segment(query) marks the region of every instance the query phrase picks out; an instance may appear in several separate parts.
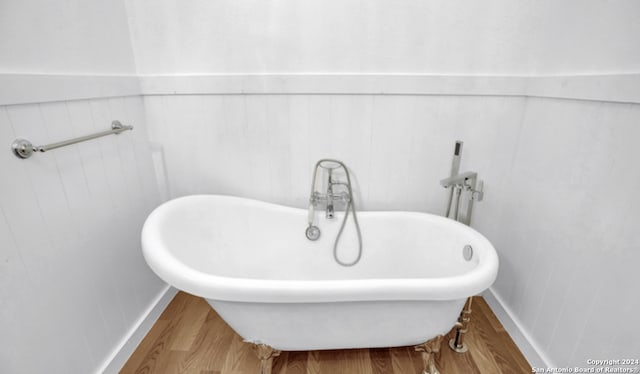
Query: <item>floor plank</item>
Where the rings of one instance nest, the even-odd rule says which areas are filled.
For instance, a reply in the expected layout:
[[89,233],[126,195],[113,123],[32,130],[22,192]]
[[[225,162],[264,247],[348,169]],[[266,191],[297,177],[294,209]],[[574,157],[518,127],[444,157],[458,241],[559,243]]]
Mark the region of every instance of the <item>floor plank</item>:
[[[179,291],[166,309],[121,370],[125,374],[175,374],[252,374],[258,372],[259,362],[252,349],[220,317],[203,299]],[[531,367],[482,297],[474,297],[471,321],[465,340],[470,350],[461,354],[453,352],[448,346],[448,341],[454,335],[452,331],[444,338],[440,352],[436,357],[436,363],[442,374],[531,373]],[[412,346],[392,348],[295,352],[284,352],[274,360],[273,374],[397,374],[420,373],[422,369],[422,360],[419,352],[415,352]]]
[[192,345],[192,347],[186,359],[190,361],[188,365],[205,370],[220,371],[224,362],[234,335],[233,331],[217,314],[213,309],[209,308],[207,316]]
[[477,313],[473,322],[473,330],[482,337],[481,341],[485,342],[485,345],[491,353],[501,372],[505,373],[509,373],[515,370],[518,372],[531,371],[531,368],[520,351],[503,328],[498,330],[491,328],[491,324],[487,315],[493,315],[488,306],[479,302],[475,309],[483,312]]
[[307,354],[307,374],[320,374],[320,352],[318,351],[309,351]]
[[416,352],[414,348],[400,347],[402,348],[394,348],[390,350],[393,373],[401,374],[406,373],[411,373],[415,372],[414,357],[420,357],[420,353]]
[[184,308],[184,313],[180,324],[176,330],[176,334],[172,342],[170,349],[173,351],[189,351],[205,321],[210,309],[206,301],[200,298],[190,298],[187,302]]
[[390,353],[388,348],[378,348],[374,349],[369,349],[372,367],[372,374],[383,374],[392,372],[392,362]]
[[307,374],[307,368],[308,356],[307,352],[296,351],[294,352],[288,352],[287,360],[279,358],[275,360],[276,362],[281,361],[286,367],[280,372],[287,374]]
[[259,360],[252,350],[251,346],[245,343],[239,335],[235,334],[228,349],[228,352],[224,364],[221,370],[221,374],[241,374],[257,372],[257,368],[259,368]]
[[133,354],[121,370],[121,373],[135,373],[138,368],[142,367],[144,362],[149,359],[149,353],[153,352],[156,342],[168,327],[170,321],[159,319],[142,341],[137,348],[136,353],[140,354]]

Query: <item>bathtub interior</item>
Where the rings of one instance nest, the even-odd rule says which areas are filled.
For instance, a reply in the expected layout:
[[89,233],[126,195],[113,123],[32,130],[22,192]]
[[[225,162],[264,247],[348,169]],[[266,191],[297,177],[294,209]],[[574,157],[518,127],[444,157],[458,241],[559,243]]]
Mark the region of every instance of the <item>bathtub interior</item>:
[[[161,241],[176,259],[189,267],[204,273],[227,277],[276,280],[390,279],[433,278],[450,277],[465,273],[477,266],[482,256],[482,238],[460,229],[457,223],[432,215],[408,212],[363,212],[359,214],[364,249],[361,261],[355,267],[342,267],[334,262],[332,253],[335,238],[344,213],[338,213],[335,220],[328,220],[318,211],[316,221],[322,231],[322,237],[316,242],[307,240],[304,234],[307,224],[307,211],[250,200],[225,197],[193,196],[172,201],[164,207],[173,211],[163,215]],[[338,256],[347,261],[357,254],[357,239],[350,217],[338,246]],[[477,249],[470,261],[464,260],[463,249],[466,244]],[[197,199],[196,203],[183,204],[185,199]]]

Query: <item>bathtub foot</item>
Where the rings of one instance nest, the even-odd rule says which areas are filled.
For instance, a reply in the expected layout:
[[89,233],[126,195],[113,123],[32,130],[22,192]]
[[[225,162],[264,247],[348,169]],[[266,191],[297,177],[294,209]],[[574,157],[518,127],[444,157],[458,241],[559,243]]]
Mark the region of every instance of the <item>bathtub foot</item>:
[[252,344],[254,351],[260,360],[260,369],[259,374],[271,374],[272,372],[273,359],[280,355],[281,351],[274,349],[268,345],[264,344]]
[[415,350],[421,352],[424,364],[424,369],[422,374],[440,374],[435,364],[435,356],[440,350],[440,348],[443,337],[442,335],[438,335],[438,336],[422,344],[415,346]]

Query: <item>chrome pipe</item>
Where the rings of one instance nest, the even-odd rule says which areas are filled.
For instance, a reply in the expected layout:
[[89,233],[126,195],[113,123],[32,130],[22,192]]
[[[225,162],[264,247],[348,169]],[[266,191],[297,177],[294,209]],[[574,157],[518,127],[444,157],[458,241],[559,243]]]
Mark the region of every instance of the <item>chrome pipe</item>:
[[453,192],[455,189],[455,208],[453,217],[455,221],[460,221],[460,202],[463,189],[460,185],[453,185],[449,188],[451,188]]
[[470,296],[467,300],[459,316],[458,321],[456,324],[456,332],[454,338],[450,339],[449,344],[450,348],[454,351],[458,353],[463,353],[468,351],[468,347],[464,342],[464,335],[468,330],[471,317],[473,296]]
[[45,152],[62,147],[78,143],[113,134],[119,134],[124,131],[133,130],[133,126],[127,125],[123,125],[120,121],[114,120],[111,125],[111,129],[93,134],[83,136],[63,141],[40,146],[33,146],[32,143],[24,139],[15,139],[11,146],[13,152],[18,158],[25,159],[29,158],[36,152]]
[[327,219],[333,219],[334,217],[334,204],[333,183],[334,185],[332,174],[332,169],[328,169],[328,179],[326,196],[327,198],[326,211],[325,215]]

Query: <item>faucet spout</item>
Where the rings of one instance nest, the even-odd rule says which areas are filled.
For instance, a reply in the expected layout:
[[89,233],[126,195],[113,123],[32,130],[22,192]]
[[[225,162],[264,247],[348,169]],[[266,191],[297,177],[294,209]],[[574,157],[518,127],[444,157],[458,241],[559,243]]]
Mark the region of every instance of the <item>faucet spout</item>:
[[326,218],[329,219],[333,219],[334,217],[334,206],[333,199],[334,201],[333,186],[334,183],[332,175],[332,169],[328,169],[328,176],[327,191],[326,195],[327,199],[326,210]]

